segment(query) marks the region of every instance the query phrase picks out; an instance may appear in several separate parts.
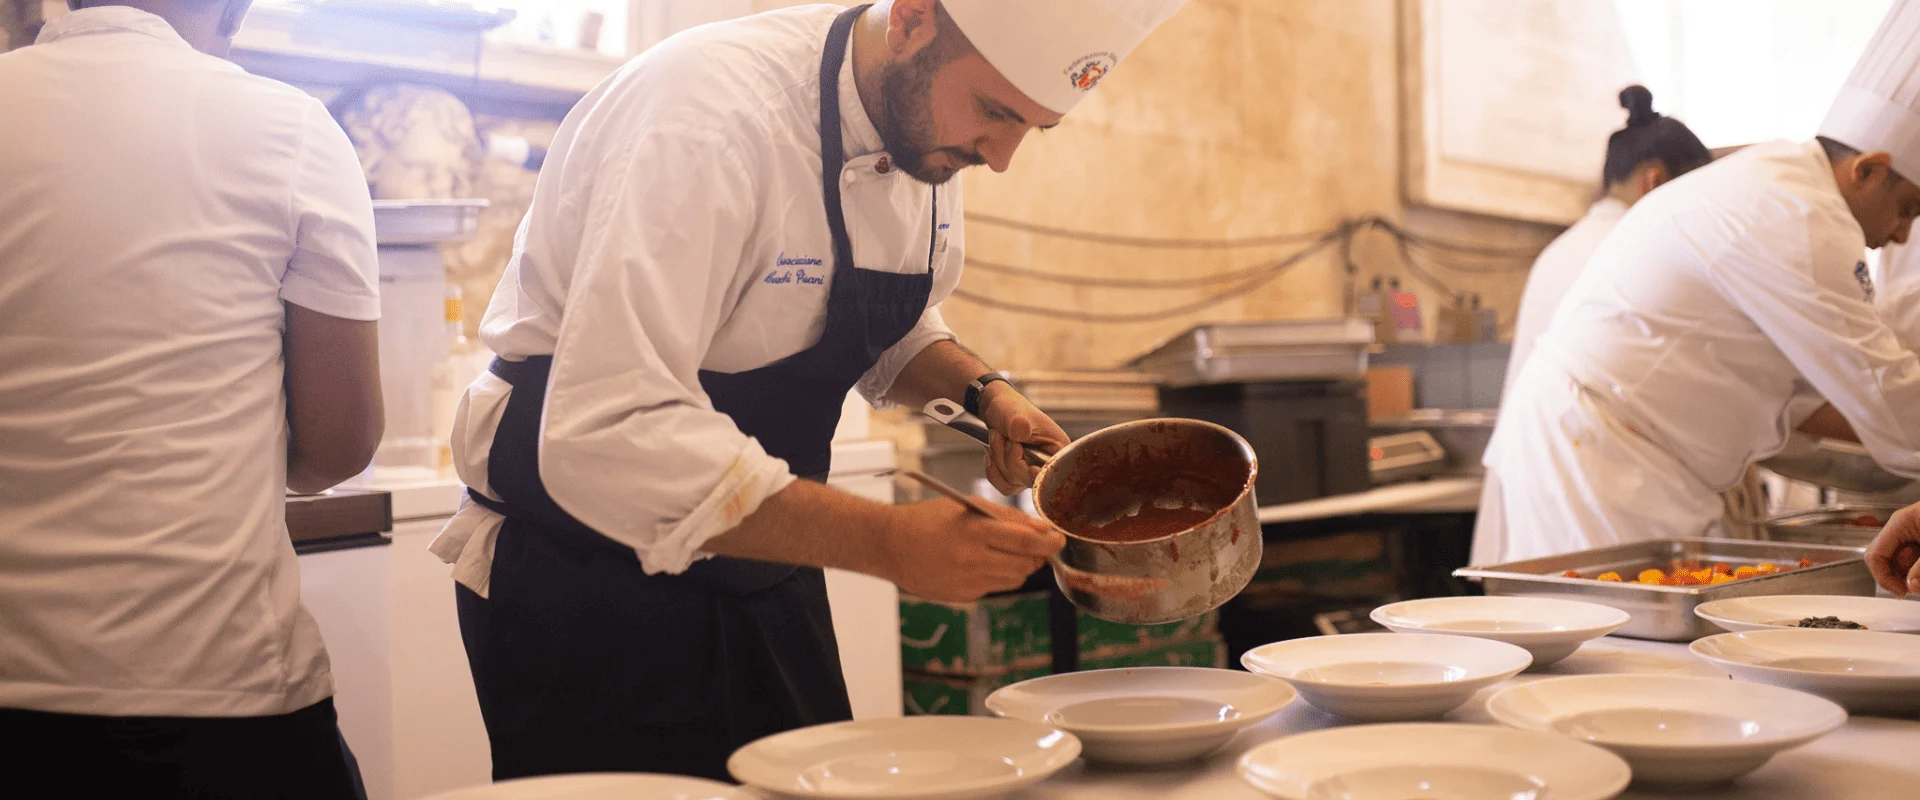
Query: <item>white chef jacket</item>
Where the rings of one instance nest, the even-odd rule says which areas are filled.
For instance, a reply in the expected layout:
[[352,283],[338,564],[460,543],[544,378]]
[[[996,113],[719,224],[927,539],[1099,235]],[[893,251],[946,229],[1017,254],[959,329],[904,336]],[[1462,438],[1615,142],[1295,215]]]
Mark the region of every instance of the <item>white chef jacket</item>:
[[1605,197],[1593,204],[1585,215],[1552,241],[1539,255],[1530,270],[1516,316],[1516,326],[1502,396],[1510,389],[1538,338],[1544,331],[1568,290],[1583,271],[1594,252],[1628,210],[1627,204],[1613,197]]
[[1874,305],[1881,317],[1909,349],[1920,350],[1920,244],[1889,245],[1880,251],[1873,277],[1875,286]]
[[181,716],[254,716],[292,712],[333,694],[321,633],[299,601],[299,568],[285,525],[286,424],[282,356],[285,302],[345,319],[373,320],[379,311],[371,205],[353,148],[319,101],[190,48],[161,18],[128,6],[78,10],[47,23],[35,45],[0,56],[0,449],[0,706],[68,713]]
[[1682,177],[1636,204],[1597,250],[1517,380],[1503,410],[1488,457],[1503,479],[1497,547],[1477,542],[1475,551],[1510,560],[1662,536],[1703,535],[1723,512],[1716,494],[1738,482],[1748,464],[1778,452],[1790,430],[1789,408],[1801,379],[1843,412],[1880,464],[1901,474],[1920,475],[1920,361],[1875,314],[1861,264],[1865,241],[1832,177],[1830,164],[1816,143],[1774,142],[1751,147]]
[[[696,378],[699,369],[733,373],[759,368],[812,346],[824,329],[832,246],[822,199],[818,131],[819,67],[828,28],[842,6],[806,6],[689,29],[646,51],[586,96],[559,128],[509,264],[483,321],[481,339],[506,360],[554,354],[540,446],[540,475],[560,507],[602,534],[633,547],[648,573],[679,572],[704,555],[700,545],[733,527],[793,479],[785,462],[769,455],[710,402]],[[851,51],[838,72],[846,164],[840,175],[842,203],[858,266],[904,274],[927,270],[932,249],[933,288],[920,322],[867,373],[855,388],[878,404],[905,363],[935,341],[952,338],[937,309],[960,279],[962,201],[958,180],[933,189],[894,169],[854,87]],[[499,377],[485,373],[466,391],[456,415],[453,444],[457,470],[467,486],[488,496],[487,453],[511,389]],[[431,545],[462,584],[485,596],[499,516],[468,501]],[[929,214],[937,190],[938,231]]]

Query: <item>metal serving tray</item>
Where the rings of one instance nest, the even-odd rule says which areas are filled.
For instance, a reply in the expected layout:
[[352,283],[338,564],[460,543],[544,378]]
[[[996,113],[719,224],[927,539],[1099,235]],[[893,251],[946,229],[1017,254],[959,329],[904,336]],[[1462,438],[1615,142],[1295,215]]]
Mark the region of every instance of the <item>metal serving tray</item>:
[[1216,383],[1287,380],[1355,380],[1365,376],[1368,358],[1367,349],[1373,339],[1372,323],[1360,318],[1219,324],[1199,325],[1168,340],[1130,362],[1130,366],[1155,377],[1162,385],[1177,387]]
[[1858,548],[1866,547],[1882,528],[1849,524],[1850,520],[1865,514],[1879,518],[1883,525],[1903,506],[1896,504],[1847,504],[1777,516],[1767,519],[1765,528],[1768,539],[1778,542],[1813,543]]
[[373,200],[376,240],[380,245],[422,245],[459,242],[471,239],[477,232],[480,212],[490,204],[487,199],[451,199],[447,200]]
[[[1872,596],[1876,588],[1859,549],[1826,545],[1721,539],[1682,538],[1651,540],[1497,565],[1457,569],[1453,575],[1481,581],[1487,595],[1553,597],[1597,603],[1625,611],[1633,618],[1615,634],[1627,637],[1668,641],[1688,641],[1721,631],[1694,614],[1694,609],[1703,602],[1736,597],[1791,594]],[[1647,567],[1668,570],[1673,560],[1694,560],[1707,563],[1724,562],[1736,567],[1767,562],[1788,566],[1805,557],[1815,562],[1812,566],[1710,586],[1676,587],[1607,582],[1560,576],[1569,569],[1591,576],[1611,569],[1629,580]]]

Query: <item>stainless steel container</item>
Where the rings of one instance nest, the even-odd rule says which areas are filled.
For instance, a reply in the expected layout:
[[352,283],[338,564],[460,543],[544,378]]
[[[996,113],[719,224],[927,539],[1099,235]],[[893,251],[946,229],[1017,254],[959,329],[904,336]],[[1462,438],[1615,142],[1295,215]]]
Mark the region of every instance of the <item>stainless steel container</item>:
[[1373,341],[1373,324],[1362,318],[1213,324],[1197,326],[1162,343],[1132,361],[1130,366],[1157,379],[1162,385],[1175,387],[1217,383],[1292,380],[1354,380],[1365,376],[1368,360],[1367,348]]
[[[1219,607],[1244,589],[1260,565],[1262,546],[1254,490],[1258,466],[1251,444],[1222,426],[1191,419],[1149,419],[1119,424],[1079,439],[1056,453],[1036,478],[1033,496],[1037,513],[1068,534],[1060,559],[1073,568],[1099,574],[1162,579],[1168,585],[1154,592],[1125,596],[1089,593],[1060,580],[1061,589],[1077,607],[1098,618],[1126,624],[1157,624],[1190,618]],[[1171,534],[1130,541],[1090,538],[1085,533],[1135,515],[1146,507],[1214,512],[1203,522]]]
[[1480,475],[1485,471],[1481,461],[1497,421],[1497,410],[1416,409],[1405,415],[1378,420],[1371,424],[1371,429],[1378,433],[1425,431],[1432,435],[1446,455],[1446,472],[1456,475]]
[[1759,462],[1761,466],[1794,480],[1854,492],[1873,494],[1892,491],[1913,484],[1911,479],[1887,471],[1876,462],[1864,447],[1855,443],[1815,437],[1795,431],[1789,438],[1782,450],[1769,459]]
[[[1720,631],[1695,615],[1693,610],[1703,602],[1736,597],[1793,594],[1872,596],[1876,587],[1858,549],[1825,545],[1696,538],[1650,540],[1504,564],[1458,569],[1454,575],[1480,581],[1488,595],[1551,597],[1599,603],[1627,612],[1632,619],[1615,633],[1622,636],[1667,641],[1688,641]],[[1629,580],[1646,568],[1670,569],[1673,561],[1722,562],[1736,566],[1768,562],[1790,567],[1803,558],[1814,561],[1812,566],[1710,586],[1674,587],[1609,582],[1561,576],[1570,569],[1588,576],[1613,570]]]
[[[1770,541],[1822,544],[1864,549],[1902,506],[1895,504],[1847,504],[1776,516],[1768,519],[1765,525],[1766,536]],[[1879,525],[1857,525],[1854,521],[1863,516],[1872,516]]]

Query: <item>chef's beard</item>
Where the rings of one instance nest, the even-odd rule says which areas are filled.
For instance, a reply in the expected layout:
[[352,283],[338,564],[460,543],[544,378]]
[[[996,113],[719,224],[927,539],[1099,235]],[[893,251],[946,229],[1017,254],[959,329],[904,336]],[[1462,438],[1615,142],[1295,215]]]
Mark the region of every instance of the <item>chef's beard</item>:
[[[931,86],[935,73],[952,58],[941,58],[938,47],[929,46],[923,48],[905,63],[890,65],[883,72],[881,83],[881,115],[875,123],[883,143],[897,167],[916,180],[931,185],[945,184],[962,168],[985,163],[985,159],[975,152],[961,147],[938,147],[932,110]],[[928,159],[936,154],[945,155],[954,165],[932,165]]]

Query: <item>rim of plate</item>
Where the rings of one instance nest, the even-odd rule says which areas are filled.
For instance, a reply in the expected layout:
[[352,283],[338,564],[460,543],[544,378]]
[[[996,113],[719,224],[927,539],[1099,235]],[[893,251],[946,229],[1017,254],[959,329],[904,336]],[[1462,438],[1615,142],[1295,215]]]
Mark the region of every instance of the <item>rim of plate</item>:
[[1890,646],[1889,660],[1914,657],[1920,664],[1920,636],[1894,632],[1790,628],[1766,628],[1756,630],[1727,632],[1698,639],[1689,645],[1689,650],[1697,656],[1715,663],[1782,676],[1805,676],[1850,683],[1920,683],[1920,675],[1878,675],[1820,671],[1768,665],[1741,657],[1748,654],[1738,653],[1708,652],[1724,648],[1726,642],[1754,642],[1754,651],[1763,648],[1767,639],[1808,639],[1808,651],[1798,655],[1821,656],[1813,647],[1823,639],[1830,645],[1857,645],[1877,641]]
[[[1359,690],[1369,693],[1385,694],[1409,690],[1464,689],[1475,682],[1503,680],[1527,669],[1532,663],[1532,654],[1518,645],[1479,637],[1432,633],[1352,633],[1329,636],[1318,636],[1274,642],[1251,649],[1242,655],[1241,664],[1250,672],[1324,690]],[[1428,637],[1432,645],[1470,649],[1483,648],[1491,655],[1521,659],[1516,665],[1502,666],[1480,674],[1474,674],[1456,681],[1434,681],[1380,685],[1344,682],[1331,682],[1313,678],[1296,677],[1299,669],[1286,674],[1266,669],[1259,665],[1255,655],[1264,650],[1279,649],[1312,648],[1319,645],[1306,643],[1324,640],[1349,639],[1364,637],[1374,640],[1393,638],[1402,643],[1410,643],[1421,637]],[[1435,659],[1421,659],[1418,651],[1409,651],[1408,660],[1442,667],[1458,665]],[[1301,669],[1315,669],[1321,665],[1315,664]],[[1435,640],[1447,640],[1444,644]]]
[[[889,800],[947,797],[1000,789],[1008,790],[1044,779],[1071,764],[1081,753],[1081,741],[1071,733],[1052,726],[1015,719],[953,715],[928,715],[843,721],[785,731],[757,739],[735,751],[727,761],[728,772],[746,785],[792,797]],[[828,792],[765,779],[747,764],[755,759],[766,758],[753,752],[756,747],[771,746],[781,740],[817,733],[822,729],[860,727],[864,728],[904,726],[931,727],[942,725],[998,726],[1017,725],[1043,737],[1049,733],[1061,738],[1061,746],[1039,748],[1039,752],[1048,755],[1046,761],[1030,773],[1012,778],[991,778],[940,786],[902,787],[863,793]],[[798,774],[779,769],[784,777],[791,778]]]
[[[1560,598],[1491,596],[1425,598],[1393,602],[1375,608],[1368,616],[1374,621],[1388,627],[1400,626],[1415,632],[1517,641],[1566,641],[1578,638],[1585,640],[1604,636],[1631,621],[1631,615],[1622,610],[1601,604]],[[1427,627],[1433,620],[1423,620],[1390,610],[1398,608],[1438,607],[1450,605],[1497,605],[1554,605],[1607,612],[1612,618],[1607,622],[1559,630],[1502,632],[1496,631],[1454,631]]]
[[[1510,687],[1494,694],[1487,700],[1486,711],[1501,723],[1518,729],[1567,736],[1549,728],[1537,727],[1506,707],[1517,697],[1546,684],[1570,686],[1580,683],[1600,683],[1626,681],[1693,683],[1702,687],[1731,685],[1764,696],[1798,695],[1799,701],[1821,706],[1828,717],[1811,731],[1731,742],[1674,743],[1676,744],[1593,740],[1569,736],[1577,741],[1584,741],[1604,747],[1617,747],[1637,750],[1692,753],[1737,750],[1783,750],[1829,734],[1846,724],[1850,715],[1844,708],[1830,700],[1804,691],[1765,684],[1685,675],[1624,674],[1602,674],[1554,677]],[[1624,703],[1611,706],[1617,709],[1655,708]]]
[[[1249,750],[1236,760],[1236,771],[1243,781],[1262,791],[1277,793],[1268,777],[1255,775],[1261,754],[1269,752],[1282,752],[1298,747],[1303,737],[1334,738],[1396,735],[1403,732],[1412,737],[1437,741],[1454,741],[1448,735],[1469,731],[1486,736],[1523,738],[1538,744],[1566,747],[1568,753],[1576,752],[1593,760],[1597,769],[1602,761],[1613,779],[1603,785],[1556,786],[1549,780],[1549,787],[1553,800],[1606,800],[1624,792],[1631,780],[1631,768],[1621,756],[1603,747],[1569,737],[1496,725],[1429,722],[1400,722],[1337,727],[1286,736],[1263,743]],[[1431,760],[1413,757],[1401,757],[1397,750],[1382,749],[1374,751],[1377,762],[1317,777],[1322,781],[1354,770],[1373,767],[1412,766],[1431,764]]]
[[580,790],[602,788],[625,791],[646,790],[651,791],[670,790],[678,792],[710,792],[700,797],[716,800],[747,800],[742,787],[690,776],[649,773],[576,773],[520,778],[433,794],[424,800],[501,800],[519,796],[518,791],[526,789],[561,791],[569,787]]
[[1727,623],[1749,626],[1754,626],[1753,630],[1835,630],[1845,633],[1871,632],[1901,634],[1920,633],[1920,603],[1914,603],[1914,608],[1908,619],[1888,617],[1898,621],[1909,622],[1908,626],[1895,630],[1868,628],[1865,632],[1840,629],[1806,629],[1793,626],[1727,616],[1723,610],[1794,601],[1845,604],[1861,603],[1869,607],[1892,610],[1895,606],[1886,604],[1900,604],[1910,602],[1886,598],[1851,595],[1763,595],[1715,600],[1695,606],[1694,613],[1701,618],[1723,626]]
[[[1123,735],[1134,734],[1156,736],[1195,733],[1218,728],[1241,728],[1256,724],[1298,700],[1299,692],[1286,680],[1266,674],[1213,668],[1166,666],[1106,669],[1044,676],[1012,684],[994,691],[985,700],[986,708],[999,717],[1058,728],[1069,732],[1105,735]],[[1162,674],[1184,671],[1224,674],[1238,681],[1242,676],[1248,679],[1271,682],[1285,695],[1283,699],[1252,711],[1245,711],[1233,720],[1219,720],[1158,726],[1065,724],[1034,718],[1010,715],[1007,710],[995,706],[1006,704],[1005,693],[1022,686],[1030,687],[1050,682],[1069,683],[1081,676],[1122,671],[1131,672],[1151,671]],[[1103,697],[1124,698],[1146,696],[1115,694]],[[1078,702],[1102,698],[1089,696]]]

